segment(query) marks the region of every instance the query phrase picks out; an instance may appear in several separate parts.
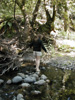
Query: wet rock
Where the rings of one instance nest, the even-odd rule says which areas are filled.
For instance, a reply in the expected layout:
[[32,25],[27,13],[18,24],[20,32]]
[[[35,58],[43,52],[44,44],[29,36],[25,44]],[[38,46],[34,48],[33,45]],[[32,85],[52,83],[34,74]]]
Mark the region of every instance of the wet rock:
[[0,79],[0,86],[3,82],[4,84],[4,80]]
[[1,98],[0,96],[0,100],[4,100]]
[[46,70],[46,68],[44,67],[40,67],[41,70]]
[[7,82],[7,84],[11,84],[13,82],[9,79]]
[[9,93],[12,95],[14,94],[14,91]]
[[21,78],[25,78],[25,74],[21,73],[19,73],[16,75],[23,77]]
[[63,90],[65,90],[65,86],[63,84],[62,89]]
[[21,86],[22,88],[26,88],[30,87],[30,84],[28,83],[22,83]]
[[43,85],[47,82],[43,80],[38,80],[40,81],[37,81],[33,84],[38,85]]
[[12,100],[16,100],[16,99],[15,95],[12,99]]
[[24,100],[23,97],[23,95],[22,94],[18,94],[17,96],[17,100]]
[[40,75],[40,71],[37,71],[36,74],[39,75]]
[[30,71],[26,71],[27,75],[29,72]]
[[10,94],[6,93],[5,92],[5,96],[8,96]]
[[67,100],[70,100],[70,98],[69,96]]
[[0,90],[0,94],[3,93],[3,90]]
[[41,79],[44,80],[48,79],[47,78],[44,74],[42,76],[41,74]]
[[50,80],[47,79],[46,82],[49,83],[50,83]]
[[32,77],[38,78],[39,77],[38,74],[34,73],[33,75],[32,73]]
[[26,78],[29,76],[26,74],[25,77]]
[[29,76],[25,78],[24,81],[24,82],[28,83],[32,83],[36,81],[36,78],[34,77]]
[[12,79],[12,83],[17,83],[22,82],[22,77],[18,76],[16,76]]
[[36,90],[30,92],[34,95],[36,95],[41,94],[41,92]]

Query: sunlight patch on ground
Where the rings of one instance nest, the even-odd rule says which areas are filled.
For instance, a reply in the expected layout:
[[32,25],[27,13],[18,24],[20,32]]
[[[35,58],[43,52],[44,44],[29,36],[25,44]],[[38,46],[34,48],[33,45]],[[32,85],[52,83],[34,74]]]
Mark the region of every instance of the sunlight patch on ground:
[[64,56],[65,55],[66,56],[75,57],[75,52],[65,53],[59,52],[60,55]]
[[56,40],[56,44],[59,45],[69,45],[71,47],[75,47],[75,41],[73,40],[68,40],[64,39],[66,40],[62,40],[58,39],[60,40]]
[[67,54],[68,56],[75,57],[75,52],[71,52]]

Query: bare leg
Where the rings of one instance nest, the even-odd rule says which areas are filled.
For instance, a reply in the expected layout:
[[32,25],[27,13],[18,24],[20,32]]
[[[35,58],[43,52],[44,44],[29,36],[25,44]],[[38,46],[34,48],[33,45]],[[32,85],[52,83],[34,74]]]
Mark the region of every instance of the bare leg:
[[36,71],[40,71],[39,67],[40,65],[40,56],[36,56]]

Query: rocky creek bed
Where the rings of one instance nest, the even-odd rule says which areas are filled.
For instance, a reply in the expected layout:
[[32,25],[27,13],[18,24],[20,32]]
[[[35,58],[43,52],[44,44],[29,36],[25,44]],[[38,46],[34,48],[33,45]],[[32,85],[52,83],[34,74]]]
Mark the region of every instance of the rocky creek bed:
[[10,71],[5,73],[4,75],[0,76],[0,100],[32,100],[75,100],[75,62],[74,57],[70,57],[66,56],[58,57],[51,58],[46,60],[46,57],[43,62],[43,59],[40,61],[45,63],[41,63],[40,69],[41,71],[41,73],[39,74],[35,72],[34,62],[32,57],[32,53],[26,53],[24,57],[24,58],[19,59],[23,62],[21,67],[17,69],[13,70],[15,71],[10,70]]

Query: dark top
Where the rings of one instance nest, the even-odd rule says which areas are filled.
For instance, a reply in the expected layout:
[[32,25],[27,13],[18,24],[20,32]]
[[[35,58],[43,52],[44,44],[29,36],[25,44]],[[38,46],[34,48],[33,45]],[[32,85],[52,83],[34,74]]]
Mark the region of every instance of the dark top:
[[33,47],[33,51],[41,51],[42,48],[45,52],[47,52],[46,49],[43,44],[42,40],[38,39],[38,40],[35,41],[35,40],[31,42],[30,47]]

